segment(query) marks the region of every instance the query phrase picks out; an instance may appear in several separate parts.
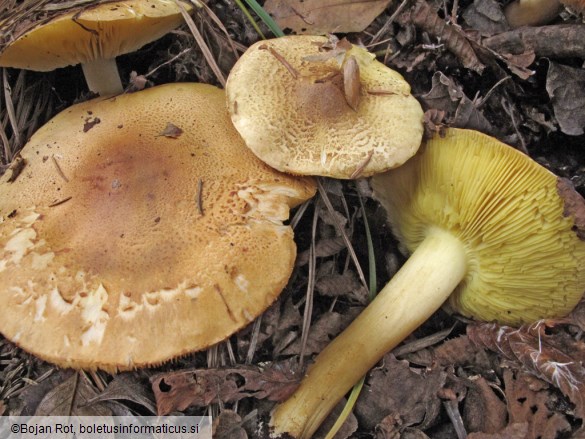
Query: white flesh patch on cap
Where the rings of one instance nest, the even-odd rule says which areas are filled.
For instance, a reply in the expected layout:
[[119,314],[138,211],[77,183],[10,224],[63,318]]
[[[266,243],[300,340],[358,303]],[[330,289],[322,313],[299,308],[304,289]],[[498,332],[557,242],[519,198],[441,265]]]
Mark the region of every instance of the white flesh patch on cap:
[[126,320],[134,319],[138,313],[148,309],[151,313],[164,302],[169,302],[181,295],[183,295],[191,299],[195,299],[203,291],[203,287],[188,285],[186,280],[178,285],[176,289],[165,289],[144,293],[141,297],[141,303],[133,301],[130,296],[121,293],[118,308],[118,315]]
[[46,295],[42,295],[35,300],[35,307],[36,311],[35,314],[34,321],[41,321],[45,319],[44,314],[44,312],[46,308],[47,301],[47,297]]
[[245,277],[244,275],[240,274],[238,274],[235,278],[234,280],[236,285],[241,291],[246,293],[248,292],[249,282]]
[[82,344],[86,346],[93,342],[94,343],[100,344],[103,338],[109,316],[103,309],[108,299],[108,294],[101,283],[95,291],[88,292],[86,296],[81,298],[79,302],[82,309],[81,316],[87,325],[81,337]]

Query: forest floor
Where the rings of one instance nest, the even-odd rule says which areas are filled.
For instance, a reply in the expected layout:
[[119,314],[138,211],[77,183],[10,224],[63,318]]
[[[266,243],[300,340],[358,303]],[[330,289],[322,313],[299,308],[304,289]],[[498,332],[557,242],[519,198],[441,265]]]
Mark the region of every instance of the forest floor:
[[[383,210],[372,196],[366,179],[352,182],[324,179],[321,192],[298,212],[295,236],[299,252],[293,276],[281,297],[255,323],[213,348],[155,368],[117,374],[63,370],[28,355],[6,339],[0,339],[0,415],[57,413],[56,401],[69,400],[71,413],[156,413],[214,414],[216,438],[259,438],[273,406],[303,375],[297,368],[319,352],[367,305],[369,289],[379,290],[406,260],[387,227]],[[492,0],[430,1],[321,1],[321,16],[309,15],[316,2],[283,0],[273,8],[293,5],[298,13],[289,21],[280,22],[285,32],[333,33],[376,53],[379,61],[403,74],[424,109],[427,134],[449,127],[477,129],[515,147],[558,175],[570,180],[581,195],[585,195],[585,25],[578,16],[565,8],[545,26],[511,30],[502,12],[506,2]],[[519,329],[475,322],[439,310],[368,374],[355,408],[336,437],[514,439],[585,438],[585,304],[580,305],[567,319],[540,322]],[[135,52],[117,58],[124,85],[135,89],[173,82],[202,82],[221,86],[238,56],[261,37],[233,0],[209,0],[207,9],[197,9],[192,18],[209,51],[207,59],[187,25]],[[80,67],[69,67],[45,74],[4,68],[0,96],[0,132],[4,146],[1,165],[4,170],[36,129],[57,113],[75,103],[89,98]],[[343,18],[349,15],[364,27],[358,31],[341,31]],[[36,0],[31,17],[45,17],[47,1]],[[369,256],[365,230],[366,219],[371,231],[374,259]],[[380,15],[369,17],[366,12],[382,5]],[[331,416],[320,432],[326,432],[335,419]],[[258,20],[265,36],[272,37],[270,30]]]

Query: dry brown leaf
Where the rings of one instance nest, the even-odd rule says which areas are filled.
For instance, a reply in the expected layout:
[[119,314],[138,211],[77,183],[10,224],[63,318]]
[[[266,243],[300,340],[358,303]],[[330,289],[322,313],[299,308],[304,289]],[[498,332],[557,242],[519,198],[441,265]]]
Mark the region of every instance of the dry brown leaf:
[[361,425],[368,430],[373,430],[387,415],[396,415],[400,417],[400,424],[401,428],[415,425],[422,430],[432,423],[439,412],[441,403],[437,395],[437,393],[446,383],[447,374],[441,370],[433,369],[423,374],[415,373],[409,366],[408,361],[399,361],[391,354],[387,354],[383,361],[383,366],[372,371],[356,405],[355,413]]
[[526,439],[528,431],[528,422],[521,422],[519,423],[514,423],[510,424],[506,427],[500,431],[496,433],[485,433],[481,432],[471,433],[466,437],[469,439]]
[[[585,420],[585,368],[581,361],[576,360],[572,355],[558,349],[554,334],[550,336],[544,334],[544,324],[539,324],[519,329],[489,323],[477,325],[468,325],[467,330],[469,338],[475,343],[501,354],[508,359],[518,361],[528,370],[538,377],[557,387],[575,406],[575,415]],[[581,348],[585,350],[585,346]]]
[[316,290],[322,295],[330,297],[336,297],[345,296],[350,300],[359,304],[366,305],[368,301],[368,292],[365,288],[359,281],[357,276],[352,270],[346,270],[344,273],[340,274],[336,272],[326,275],[319,276],[315,285]]
[[214,418],[212,428],[212,437],[215,439],[247,439],[248,435],[242,426],[242,418],[235,412],[231,410],[222,410],[218,417]]
[[480,376],[475,380],[468,382],[469,388],[464,402],[463,411],[463,418],[468,431],[471,432],[496,433],[505,427],[507,423],[507,412],[505,403],[498,397],[485,379]]
[[546,89],[550,97],[554,112],[556,118],[562,131],[566,134],[576,136],[583,134],[585,131],[585,70],[550,62],[546,82]]
[[[327,257],[332,256],[337,254],[346,247],[343,237],[337,236],[333,238],[327,238],[321,239],[316,243],[315,248],[315,257]],[[300,253],[297,258],[296,265],[298,266],[302,266],[306,265],[309,261],[309,249]]]
[[267,0],[264,5],[264,9],[268,12],[283,29],[290,29],[296,33],[303,34],[315,34],[361,32],[379,15],[383,12],[391,0]]
[[97,392],[92,386],[82,372],[71,375],[68,379],[47,393],[40,403],[35,412],[35,416],[104,416],[113,415],[113,412],[108,408],[107,404],[102,402],[94,404],[89,404],[90,399],[97,395]]
[[473,4],[468,7],[463,13],[462,15],[465,20],[474,30],[479,31],[484,35],[492,35],[507,31],[509,27],[506,20],[500,3],[495,0],[474,0]]
[[461,86],[452,79],[441,72],[436,72],[432,78],[432,86],[430,91],[421,97],[425,104],[432,109],[446,112],[448,117],[446,121],[450,126],[461,128],[475,129],[487,133],[492,133],[495,131],[493,127],[483,114],[477,107],[476,103],[468,98],[465,94]]
[[411,14],[411,19],[414,24],[422,29],[445,44],[450,51],[460,60],[463,66],[476,72],[481,74],[485,67],[479,60],[475,52],[467,38],[457,27],[447,24],[445,20],[438,15],[425,0],[417,0]]
[[[330,342],[337,335],[364,309],[357,306],[349,309],[342,314],[330,311],[323,314],[312,324],[304,352],[307,355],[321,352]],[[283,355],[298,355],[301,350],[301,339],[297,338],[293,343],[282,352]]]
[[355,111],[357,111],[361,97],[361,87],[359,66],[354,56],[349,56],[344,63],[343,68],[344,94],[347,104]]
[[145,408],[152,414],[156,414],[156,406],[152,398],[151,392],[147,391],[148,387],[139,381],[137,375],[132,373],[122,373],[114,376],[113,380],[107,386],[104,391],[89,400],[89,404],[102,401],[119,400],[124,400],[131,401]]
[[244,398],[251,397],[273,401],[280,401],[289,396],[297,388],[300,377],[295,377],[296,364],[295,360],[287,360],[282,362],[272,363],[266,367],[252,366],[241,366],[234,368],[186,370],[159,374],[151,378],[152,387],[155,395],[158,415],[165,415],[176,410],[183,410],[191,406],[206,406],[212,403],[219,403],[234,402]]
[[542,388],[535,382],[538,378],[519,372],[515,375],[511,370],[504,370],[504,383],[506,398],[508,404],[509,424],[528,422],[528,431],[523,439],[555,439],[571,432],[571,425],[565,416],[558,412],[552,411],[549,407],[554,406],[555,397],[550,392]]

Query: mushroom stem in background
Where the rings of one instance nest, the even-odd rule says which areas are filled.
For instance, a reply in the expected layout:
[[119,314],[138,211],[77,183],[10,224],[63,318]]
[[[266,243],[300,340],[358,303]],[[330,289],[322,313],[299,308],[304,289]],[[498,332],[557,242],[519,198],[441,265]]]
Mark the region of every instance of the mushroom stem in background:
[[82,68],[89,90],[101,96],[116,95],[123,93],[123,86],[119,74],[115,59],[95,59],[95,60],[82,64]]
[[337,403],[357,381],[382,358],[384,354],[392,349],[437,311],[464,277],[467,269],[465,249],[459,240],[449,233],[437,228],[431,231],[401,269],[381,291],[373,302],[354,320],[348,328],[322,351],[291,398],[276,408],[271,421],[275,433],[279,434],[287,432],[296,438],[310,438]]
[[516,0],[506,6],[504,11],[507,21],[512,28],[516,28],[524,26],[536,26],[548,23],[558,15],[562,6],[559,0]]

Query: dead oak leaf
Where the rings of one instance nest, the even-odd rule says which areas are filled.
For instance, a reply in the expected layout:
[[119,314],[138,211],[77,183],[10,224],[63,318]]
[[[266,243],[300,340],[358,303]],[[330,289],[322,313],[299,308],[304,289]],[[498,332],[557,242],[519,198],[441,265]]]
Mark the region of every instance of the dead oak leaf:
[[448,377],[444,371],[437,369],[431,369],[428,373],[420,374],[410,368],[408,361],[397,360],[392,354],[387,354],[384,358],[382,367],[377,368],[372,371],[355,408],[355,412],[361,426],[371,431],[388,415],[400,416],[400,429],[415,425],[420,428],[426,428],[420,424],[430,425],[439,413],[441,402],[437,394],[444,386]]
[[363,0],[359,1],[353,0],[267,0],[264,5],[265,10],[272,15],[282,29],[288,28],[299,34],[311,34],[316,35],[336,32],[340,33],[361,32],[389,5],[390,0]]
[[152,386],[156,401],[158,415],[165,415],[176,410],[183,410],[191,406],[206,406],[212,403],[223,402],[233,402],[249,397],[279,401],[289,396],[297,388],[300,378],[295,375],[296,363],[293,359],[277,363],[273,363],[265,367],[255,366],[241,366],[233,368],[187,370],[160,374],[151,378]]
[[583,134],[585,131],[585,70],[571,67],[552,62],[550,62],[546,82],[546,89],[550,97],[554,112],[556,118],[562,131],[566,134],[576,136]]

